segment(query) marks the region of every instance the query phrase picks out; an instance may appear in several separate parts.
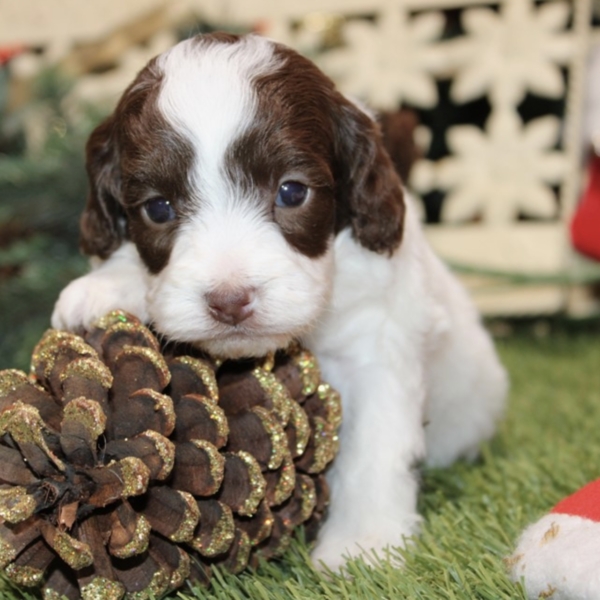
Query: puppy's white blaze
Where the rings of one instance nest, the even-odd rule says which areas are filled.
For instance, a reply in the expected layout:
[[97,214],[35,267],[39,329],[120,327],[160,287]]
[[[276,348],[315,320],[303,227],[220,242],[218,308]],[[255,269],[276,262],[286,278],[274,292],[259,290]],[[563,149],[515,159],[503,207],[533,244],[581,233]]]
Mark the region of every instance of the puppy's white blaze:
[[[198,41],[181,43],[159,59],[158,65],[164,76],[157,106],[170,124],[192,143],[196,159],[190,178],[195,192],[196,213],[181,225],[167,267],[153,279],[148,308],[151,317],[160,331],[175,339],[200,343],[210,352],[231,357],[264,353],[282,346],[314,325],[327,302],[332,260],[331,251],[318,259],[309,258],[294,250],[285,240],[271,217],[259,209],[259,199],[243,194],[236,182],[229,178],[224,162],[228,148],[255,121],[257,100],[253,82],[257,77],[270,73],[280,65],[271,42],[256,36],[251,36],[231,44],[204,44]],[[207,293],[222,286],[252,287],[255,291],[254,315],[235,328],[216,321],[210,316],[205,298]]]
[[280,62],[274,57],[272,44],[265,39],[255,36],[250,36],[233,43],[209,43],[191,40],[182,42],[160,57],[157,63],[164,76],[158,99],[158,108],[170,124],[192,142],[196,157],[195,171],[191,176],[195,188],[200,190],[203,202],[223,202],[225,198],[232,200],[236,197],[232,190],[232,182],[228,181],[223,170],[223,160],[229,145],[247,129],[255,117],[257,100],[252,84],[254,79],[275,69]]
[[[331,250],[318,259],[306,257],[289,246],[276,225],[255,204],[240,204],[235,211],[226,203],[219,207],[214,204],[199,207],[178,233],[168,265],[152,279],[148,310],[154,323],[161,332],[174,339],[199,343],[207,350],[217,355],[238,356],[260,355],[285,345],[314,325],[328,302],[333,259]],[[213,320],[208,310],[206,293],[224,287],[251,287],[255,290],[254,315],[235,328]]]

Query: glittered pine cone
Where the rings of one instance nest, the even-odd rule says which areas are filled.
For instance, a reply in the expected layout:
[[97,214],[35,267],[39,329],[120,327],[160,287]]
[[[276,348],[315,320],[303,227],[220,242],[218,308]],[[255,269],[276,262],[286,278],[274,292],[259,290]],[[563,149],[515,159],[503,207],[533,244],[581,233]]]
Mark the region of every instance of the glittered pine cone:
[[155,336],[134,317],[117,310],[102,319],[82,337],[53,329],[45,334],[33,353],[31,376],[16,370],[0,371],[0,565],[13,583],[27,587],[43,586],[44,598],[135,599],[158,597],[189,581],[209,582],[211,565],[221,565],[235,574],[262,557],[269,559],[283,552],[295,528],[304,523],[309,535],[314,534],[327,506],[328,490],[322,472],[335,455],[341,414],[338,394],[322,381],[314,357],[297,347],[260,361],[216,361],[189,348],[173,345],[160,346]]

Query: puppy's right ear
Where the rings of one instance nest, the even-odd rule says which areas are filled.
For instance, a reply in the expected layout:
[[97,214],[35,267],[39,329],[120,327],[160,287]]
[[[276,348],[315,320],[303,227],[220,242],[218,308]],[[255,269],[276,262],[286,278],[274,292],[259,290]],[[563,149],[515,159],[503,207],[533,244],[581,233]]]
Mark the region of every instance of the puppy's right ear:
[[99,257],[105,259],[120,246],[125,236],[125,215],[120,203],[120,192],[121,186],[118,150],[114,130],[114,117],[110,116],[92,132],[86,147],[86,167],[90,186],[86,205],[80,221],[80,247],[85,254]]

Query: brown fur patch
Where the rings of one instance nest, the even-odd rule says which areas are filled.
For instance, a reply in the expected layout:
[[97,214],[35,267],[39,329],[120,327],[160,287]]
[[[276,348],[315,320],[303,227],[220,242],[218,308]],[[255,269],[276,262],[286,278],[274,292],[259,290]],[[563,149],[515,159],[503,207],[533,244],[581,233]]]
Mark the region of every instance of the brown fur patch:
[[[334,231],[335,207],[334,180],[331,168],[334,142],[330,110],[333,86],[309,61],[282,47],[277,47],[276,52],[281,66],[274,71],[255,80],[254,85],[258,99],[256,118],[250,130],[232,145],[227,162],[229,175],[248,192],[257,186],[266,210],[280,227],[286,240],[299,251],[308,256],[315,257],[323,254]],[[282,208],[274,205],[279,186],[285,179],[298,180],[311,187],[311,199],[301,206],[294,208]]]
[[368,249],[378,252],[392,252],[400,243],[403,229],[404,203],[400,180],[384,147],[379,127],[365,114],[336,91],[332,82],[310,61],[284,46],[276,45],[275,53],[282,65],[273,72],[259,78],[255,82],[259,102],[256,122],[249,132],[233,145],[228,162],[229,173],[246,188],[257,185],[272,207],[282,177],[296,172],[302,175],[301,180],[313,189],[313,197],[305,205],[292,209],[269,208],[289,243],[305,255],[316,257],[326,250],[331,235],[351,226],[355,238]]
[[91,190],[81,224],[83,252],[106,258],[125,239],[131,239],[137,246],[141,256],[151,272],[159,272],[168,261],[177,222],[158,227],[149,226],[143,218],[141,211],[144,202],[153,197],[163,197],[170,201],[179,215],[185,214],[185,201],[190,195],[186,178],[195,156],[188,142],[173,130],[158,110],[156,103],[162,78],[153,60],[138,76],[125,92],[113,115],[94,131],[87,145],[88,169]]

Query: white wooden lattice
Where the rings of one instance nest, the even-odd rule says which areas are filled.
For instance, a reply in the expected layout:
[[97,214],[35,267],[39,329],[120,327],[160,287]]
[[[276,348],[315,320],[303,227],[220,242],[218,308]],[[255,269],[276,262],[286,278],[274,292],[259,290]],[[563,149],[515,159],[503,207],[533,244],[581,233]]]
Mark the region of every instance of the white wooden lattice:
[[[440,108],[440,82],[447,81],[449,106],[466,110],[474,103],[486,102],[490,109],[484,120],[449,122],[443,134],[447,152],[420,161],[414,169],[409,186],[424,198],[435,189],[443,195],[440,224],[427,227],[427,235],[440,255],[472,274],[464,277],[482,310],[491,314],[550,313],[565,309],[577,313],[598,309],[585,298],[585,288],[571,285],[564,279],[575,279],[595,266],[576,257],[570,249],[567,226],[582,187],[581,130],[586,58],[591,40],[600,45],[600,34],[590,26],[591,0],[302,0],[135,0],[128,12],[120,9],[118,0],[91,0],[84,5],[75,0],[30,0],[51,7],[40,30],[30,20],[40,13],[6,0],[0,0],[0,7],[12,10],[11,27],[0,28],[4,38],[33,42],[50,31],[60,31],[49,55],[63,56],[68,45],[78,42],[83,30],[97,33],[120,24],[117,14],[123,14],[123,22],[145,11],[158,11],[167,28],[192,8],[205,22],[224,27],[250,28],[259,24],[266,35],[293,46],[315,59],[345,92],[367,101],[376,109],[390,109],[404,102],[419,109],[434,111]],[[157,36],[149,46],[125,50],[119,73],[83,77],[78,87],[79,97],[97,97],[100,89],[114,88],[114,96],[155,49],[161,49],[168,42]],[[522,109],[532,95],[550,102],[555,101],[564,109],[525,115]],[[320,44],[332,33],[343,41],[323,52]],[[535,285],[515,286],[515,274],[540,280]],[[64,31],[49,24],[52,16],[73,27]],[[76,21],[63,19],[76,8],[83,12]],[[94,15],[85,23],[85,11]],[[510,273],[512,278],[490,276]]]
[[[431,160],[422,160],[413,171],[411,186],[422,195],[434,189],[444,192],[440,224],[426,229],[432,244],[445,259],[475,273],[465,278],[482,310],[489,313],[513,314],[548,313],[565,309],[584,313],[594,308],[568,280],[594,267],[573,255],[569,246],[567,225],[581,189],[581,119],[585,63],[591,37],[590,0],[374,0],[307,0],[293,5],[274,0],[251,3],[229,0],[226,15],[247,23],[268,18],[267,34],[312,56],[345,92],[368,102],[377,109],[389,109],[404,103],[428,110],[439,102],[437,81],[450,80],[449,99],[458,106],[483,98],[489,103],[489,115],[483,124],[452,124],[445,132],[448,155]],[[565,100],[562,114],[539,114],[523,119],[522,102],[532,96],[548,100]],[[324,52],[317,52],[323,33],[313,26],[338,22],[343,44]],[[459,33],[447,37],[448,15],[459,20]],[[539,281],[526,287],[512,285],[519,274]],[[506,279],[489,276],[502,273],[514,275]]]

